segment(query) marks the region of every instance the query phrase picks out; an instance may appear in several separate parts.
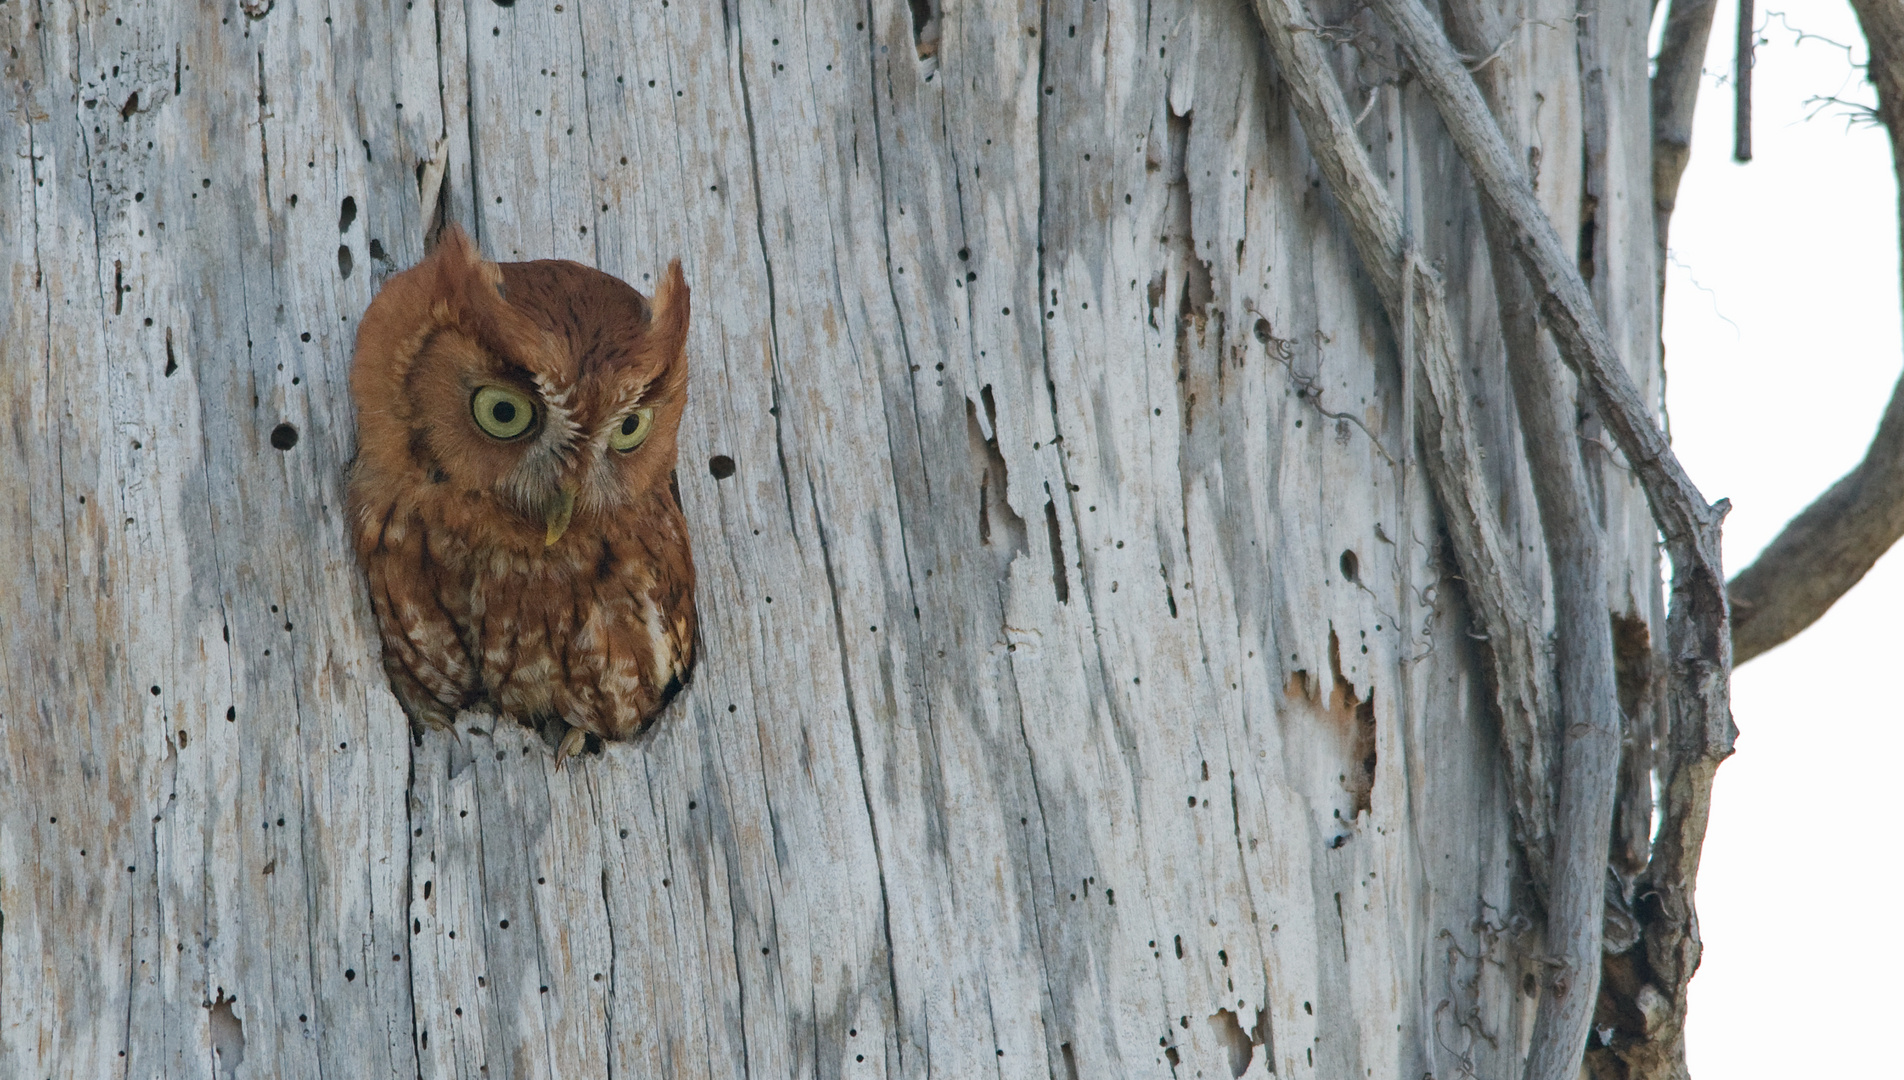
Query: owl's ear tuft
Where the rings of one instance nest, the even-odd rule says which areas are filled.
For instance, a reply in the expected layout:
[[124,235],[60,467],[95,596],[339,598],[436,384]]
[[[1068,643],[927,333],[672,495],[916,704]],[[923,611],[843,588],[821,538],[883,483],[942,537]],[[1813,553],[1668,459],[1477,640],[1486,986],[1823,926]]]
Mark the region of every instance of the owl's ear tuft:
[[475,243],[461,226],[452,224],[445,229],[434,248],[427,257],[449,265],[466,266],[481,263],[481,257]]
[[460,226],[452,225],[445,229],[437,245],[421,265],[430,267],[433,291],[439,307],[447,300],[451,315],[445,321],[461,322],[491,305],[483,303],[485,293],[499,298],[502,294],[502,272],[498,264],[484,260],[476,244]]
[[647,332],[653,351],[660,354],[670,366],[683,356],[690,317],[690,293],[679,259],[673,259],[662,277],[651,305],[651,319]]

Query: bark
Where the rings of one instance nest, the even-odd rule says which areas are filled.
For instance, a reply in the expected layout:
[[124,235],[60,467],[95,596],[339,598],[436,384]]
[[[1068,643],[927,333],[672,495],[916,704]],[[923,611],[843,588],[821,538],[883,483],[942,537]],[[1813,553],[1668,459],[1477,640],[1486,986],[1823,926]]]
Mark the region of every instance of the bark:
[[[1761,554],[1729,583],[1735,663],[1742,663],[1790,639],[1817,620],[1904,535],[1904,382],[1902,378],[1880,419],[1877,431],[1862,461],[1785,526]],[[1870,49],[1868,75],[1878,92],[1877,116],[1891,138],[1894,164],[1904,185],[1904,5],[1893,0],[1853,0]]]
[[[0,443],[13,467],[0,492],[0,636],[0,1075],[204,1077],[1510,1075],[1532,1033],[1552,761],[1543,741],[1549,578],[1519,555],[1540,529],[1500,350],[1474,190],[1418,90],[1387,90],[1356,131],[1374,217],[1352,207],[1240,3],[953,5],[242,4],[217,11],[157,0],[92,12],[67,4],[0,4],[8,110],[0,123],[0,235],[14,257],[0,300]],[[492,258],[579,258],[638,285],[678,254],[694,288],[693,379],[678,479],[698,558],[703,647],[697,678],[648,737],[556,769],[536,734],[477,715],[414,738],[389,692],[338,507],[353,431],[344,385],[356,321],[382,277],[414,261],[445,220],[465,224]],[[1651,612],[1654,534],[1637,487],[1596,481],[1612,590]],[[1651,217],[1596,218],[1604,262],[1652,295]],[[1553,188],[1578,206],[1578,120],[1557,108],[1541,119]],[[1665,814],[1676,867],[1696,859],[1700,804],[1682,797]],[[1555,17],[1558,76],[1525,59],[1530,80],[1578,92],[1571,24]],[[1645,192],[1649,165],[1612,148],[1610,192]],[[1632,79],[1607,84],[1608,109],[1637,114],[1647,97]],[[1624,341],[1656,332],[1645,300],[1618,329]],[[1361,89],[1353,47],[1317,55]],[[1707,762],[1677,719],[1678,762]],[[1643,28],[1615,52],[1643,69]]]
[[1506,766],[1516,817],[1516,834],[1536,895],[1544,901],[1550,882],[1553,782],[1554,676],[1544,656],[1540,610],[1520,586],[1520,576],[1498,523],[1501,516],[1471,438],[1474,425],[1459,375],[1460,360],[1441,281],[1410,249],[1400,215],[1357,139],[1346,100],[1332,77],[1318,31],[1300,7],[1285,0],[1257,0],[1257,12],[1312,154],[1344,213],[1356,248],[1381,297],[1396,338],[1420,350],[1402,357],[1404,383],[1415,370],[1421,377],[1410,400],[1420,412],[1425,463],[1476,620],[1507,755]]
[[[1650,1017],[1671,1011],[1677,1023],[1648,1023],[1621,1059],[1645,1076],[1683,1074],[1684,995],[1697,961],[1697,936],[1690,905],[1714,768],[1730,751],[1733,732],[1727,697],[1731,656],[1718,535],[1726,504],[1708,505],[1684,473],[1645,406],[1573,263],[1566,258],[1549,217],[1542,210],[1468,74],[1430,15],[1412,0],[1375,0],[1373,7],[1394,32],[1480,189],[1481,200],[1510,227],[1513,246],[1561,349],[1645,491],[1674,565],[1674,603],[1667,634],[1673,672],[1667,687],[1675,755],[1664,819],[1679,835],[1661,846],[1646,875],[1661,897],[1657,918],[1643,922],[1648,954],[1668,981],[1664,994],[1648,980],[1635,981],[1662,1004],[1641,1011]],[[1571,945],[1556,959],[1574,972],[1590,971],[1599,951],[1602,888],[1578,880],[1587,865],[1600,877],[1610,831],[1619,751],[1586,746],[1567,754],[1557,813],[1556,900],[1570,883],[1582,902],[1550,913],[1549,937]],[[1552,1002],[1544,998],[1526,1068],[1528,1077],[1563,1077],[1575,1073],[1584,1033],[1581,987],[1556,981]],[[1617,739],[1617,731],[1587,725],[1579,740],[1601,746]]]
[[[1484,197],[1480,203],[1510,376],[1554,584],[1554,676],[1559,695],[1553,730],[1564,733],[1557,791],[1555,866],[1549,894],[1546,951],[1553,969],[1545,976],[1526,1077],[1570,1077],[1576,1073],[1597,996],[1604,917],[1606,864],[1620,756],[1621,724],[1608,605],[1601,525],[1593,511],[1579,428],[1582,414],[1551,337],[1542,332],[1532,288],[1514,257],[1511,227],[1495,201]],[[1523,121],[1507,64],[1486,65],[1474,79],[1503,134],[1521,132]],[[1485,43],[1501,39],[1505,31],[1477,2],[1450,4],[1450,38],[1473,55],[1486,55]],[[1588,135],[1588,176],[1605,164]],[[1508,148],[1524,160],[1526,147],[1518,138]],[[1583,44],[1583,70],[1593,71]],[[1603,80],[1589,76],[1588,86],[1600,86]],[[1598,22],[1591,12],[1585,16],[1590,28]],[[1604,106],[1596,111],[1604,132]]]
[[1723,510],[1709,507],[1684,472],[1653,416],[1654,410],[1643,401],[1597,311],[1576,266],[1563,249],[1552,222],[1541,209],[1478,92],[1437,25],[1414,0],[1375,0],[1375,8],[1396,32],[1448,128],[1452,141],[1473,173],[1482,197],[1494,202],[1511,229],[1514,249],[1556,336],[1563,358],[1580,376],[1619,447],[1629,456],[1670,545],[1699,558],[1704,567],[1717,567],[1716,551],[1707,551]]

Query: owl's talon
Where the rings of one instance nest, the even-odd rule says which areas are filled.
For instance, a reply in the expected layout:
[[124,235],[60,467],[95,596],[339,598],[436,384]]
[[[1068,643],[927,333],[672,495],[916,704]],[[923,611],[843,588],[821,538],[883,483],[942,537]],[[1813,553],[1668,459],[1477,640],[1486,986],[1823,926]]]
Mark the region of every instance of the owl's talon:
[[583,729],[571,727],[563,738],[556,753],[555,767],[559,770],[563,769],[567,759],[582,752],[586,742],[587,733]]

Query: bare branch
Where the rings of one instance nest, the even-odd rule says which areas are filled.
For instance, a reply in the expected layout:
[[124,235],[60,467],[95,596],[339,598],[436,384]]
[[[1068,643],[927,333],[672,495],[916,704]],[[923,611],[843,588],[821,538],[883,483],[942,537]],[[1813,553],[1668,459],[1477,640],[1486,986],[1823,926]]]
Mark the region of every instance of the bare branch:
[[1580,375],[1598,413],[1639,477],[1667,540],[1708,570],[1718,567],[1717,531],[1724,507],[1709,506],[1684,472],[1647,404],[1643,401],[1595,310],[1590,294],[1475,87],[1438,26],[1416,0],[1373,0],[1372,7],[1388,22],[1411,59],[1484,197],[1496,202],[1513,229],[1514,246],[1567,363]]
[[1347,100],[1330,69],[1320,35],[1297,0],[1256,0],[1255,6],[1309,146],[1349,226],[1360,259],[1382,299],[1398,341],[1411,344],[1413,357],[1403,357],[1405,385],[1414,371],[1414,404],[1421,412],[1422,459],[1444,518],[1481,636],[1490,688],[1501,725],[1516,832],[1537,895],[1544,903],[1550,874],[1552,780],[1547,739],[1555,694],[1537,607],[1521,586],[1483,471],[1459,374],[1458,351],[1440,276],[1407,252],[1401,218],[1357,138]]
[[[1602,534],[1589,501],[1589,480],[1581,454],[1573,381],[1560,362],[1551,337],[1541,331],[1533,289],[1514,255],[1511,226],[1493,199],[1480,200],[1510,376],[1552,576],[1555,611],[1554,658],[1562,742],[1553,869],[1546,927],[1547,966],[1526,1073],[1529,1078],[1575,1076],[1597,998],[1605,909],[1607,861],[1621,758],[1621,720],[1606,588]],[[1502,131],[1520,133],[1523,120],[1504,65],[1473,75]],[[1452,0],[1448,8],[1455,45],[1471,50],[1491,36],[1486,5],[1472,0]],[[1593,54],[1583,40],[1583,65]]]
[[1677,191],[1690,155],[1691,128],[1716,0],[1671,0],[1651,84],[1651,104],[1653,131],[1653,185],[1656,237],[1662,292],[1670,218],[1676,206]]
[[1813,623],[1863,576],[1904,533],[1904,380],[1900,380],[1864,459],[1788,524],[1754,562],[1729,583],[1735,662],[1743,663],[1790,639]]
[[[1752,659],[1803,631],[1851,588],[1904,533],[1904,380],[1899,381],[1863,461],[1792,520],[1757,559],[1730,582],[1735,663]],[[1894,166],[1904,180],[1904,4],[1897,0],[1852,0],[1871,49],[1868,73],[1878,92],[1877,116],[1891,136]],[[1904,200],[1900,203],[1900,220],[1904,222]]]

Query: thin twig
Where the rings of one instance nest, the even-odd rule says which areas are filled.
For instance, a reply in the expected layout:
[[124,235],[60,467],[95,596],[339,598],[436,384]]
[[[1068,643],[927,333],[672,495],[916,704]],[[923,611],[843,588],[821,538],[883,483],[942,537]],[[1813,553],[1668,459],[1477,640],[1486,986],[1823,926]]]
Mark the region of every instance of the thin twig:
[[1814,95],[1805,99],[1802,105],[1811,110],[1803,117],[1807,121],[1813,120],[1830,108],[1835,107],[1841,110],[1846,119],[1846,131],[1853,127],[1879,126],[1882,122],[1874,106],[1830,95]]
[[1866,66],[1855,62],[1855,48],[1851,45],[1823,35],[1815,34],[1792,25],[1786,13],[1767,9],[1765,31],[1769,33],[1771,20],[1776,19],[1792,36],[1792,44],[1797,45],[1810,41],[1820,42],[1844,53],[1845,62],[1853,69],[1861,69]]
[[1375,87],[1370,88],[1368,99],[1363,109],[1354,119],[1353,125],[1358,128],[1361,124],[1372,112],[1379,96],[1380,84]]
[[1513,42],[1515,38],[1514,33],[1503,37],[1500,44],[1479,61],[1466,64],[1471,74],[1479,75],[1490,65],[1501,58],[1509,44]]
[[1269,351],[1271,357],[1284,365],[1297,389],[1299,399],[1306,401],[1323,417],[1341,423],[1345,422],[1361,429],[1379,455],[1393,468],[1398,464],[1379,439],[1359,418],[1347,413],[1332,412],[1323,406],[1321,400],[1323,389],[1315,380],[1297,371],[1289,360],[1280,356],[1274,351]]

